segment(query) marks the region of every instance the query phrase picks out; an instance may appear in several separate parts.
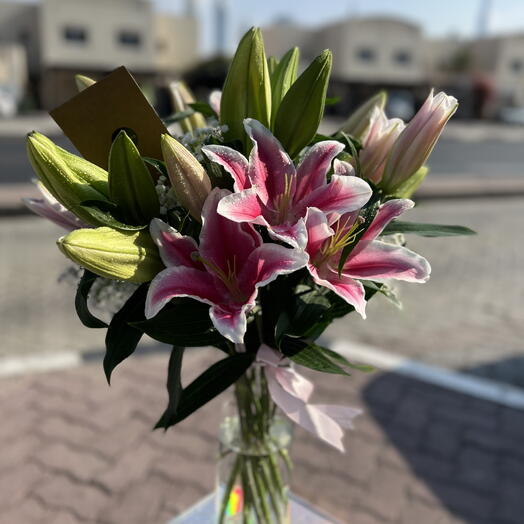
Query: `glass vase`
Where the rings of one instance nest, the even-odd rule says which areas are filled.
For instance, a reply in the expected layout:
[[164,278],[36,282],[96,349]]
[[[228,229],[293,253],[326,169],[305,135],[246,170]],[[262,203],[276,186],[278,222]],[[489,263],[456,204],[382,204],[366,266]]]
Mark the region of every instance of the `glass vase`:
[[291,464],[288,452],[292,436],[291,422],[280,414],[269,394],[263,368],[255,364],[236,384],[234,400],[226,404],[224,418],[219,430],[219,455],[217,467],[217,483],[215,509],[217,524],[290,524],[289,497],[289,484],[291,469]]

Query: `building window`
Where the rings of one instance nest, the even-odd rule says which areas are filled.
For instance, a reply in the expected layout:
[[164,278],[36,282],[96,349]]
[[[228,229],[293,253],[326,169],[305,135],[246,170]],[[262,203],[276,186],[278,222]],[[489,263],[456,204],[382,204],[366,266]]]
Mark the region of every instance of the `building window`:
[[141,44],[141,36],[138,32],[130,30],[124,30],[119,32],[118,37],[118,41],[121,45],[125,46],[134,47],[139,47]]
[[376,56],[376,54],[374,50],[370,48],[361,48],[357,50],[357,56],[360,61],[365,62],[371,62],[375,60]]
[[523,64],[522,60],[518,59],[513,59],[510,64],[510,68],[512,72],[517,73],[518,73],[522,72],[524,64]]
[[68,41],[72,42],[85,43],[88,37],[87,31],[85,28],[78,26],[66,26],[63,31],[63,38]]
[[407,65],[411,63],[412,61],[412,56],[410,52],[405,50],[400,50],[395,52],[393,56],[394,62],[400,65]]

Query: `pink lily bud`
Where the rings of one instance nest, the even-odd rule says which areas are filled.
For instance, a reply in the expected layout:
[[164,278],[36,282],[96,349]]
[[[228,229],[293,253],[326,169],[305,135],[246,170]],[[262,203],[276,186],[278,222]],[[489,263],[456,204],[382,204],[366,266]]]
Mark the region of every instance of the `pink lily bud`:
[[435,97],[432,90],[422,107],[399,136],[394,144],[386,164],[381,184],[383,188],[390,193],[419,170],[426,161],[433,149],[446,123],[456,110],[458,105],[457,99],[440,91]]
[[387,158],[390,151],[397,138],[405,128],[404,122],[399,118],[388,119],[383,109],[375,105],[370,116],[370,125],[363,139],[362,146],[363,146],[359,156],[362,174],[363,178],[370,180],[377,185],[380,182],[385,168]]

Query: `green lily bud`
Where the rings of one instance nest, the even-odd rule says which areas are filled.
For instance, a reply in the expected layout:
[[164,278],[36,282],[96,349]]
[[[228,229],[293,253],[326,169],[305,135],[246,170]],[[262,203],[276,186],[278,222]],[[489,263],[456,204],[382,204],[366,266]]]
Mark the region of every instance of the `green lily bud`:
[[182,206],[186,208],[193,217],[200,222],[202,208],[205,201],[212,188],[210,179],[203,167],[186,147],[168,134],[163,134],[161,140],[161,145],[163,156],[175,196]]
[[429,168],[426,166],[422,166],[418,171],[402,183],[395,191],[394,196],[398,198],[411,198],[411,197],[422,183],[429,171]]
[[278,109],[282,100],[291,86],[295,82],[297,75],[297,71],[299,60],[299,51],[298,47],[294,47],[285,54],[275,67],[274,71],[271,75],[272,103],[272,125],[274,125]]
[[[192,93],[184,82],[178,81],[180,82],[173,82],[169,85],[174,108],[176,112],[182,112],[190,109],[189,104],[195,103],[195,99]],[[184,133],[192,132],[195,129],[206,127],[206,122],[204,117],[200,112],[196,112],[191,115],[180,120],[179,123]]]
[[271,56],[267,58],[268,70],[272,81],[272,77],[276,68],[278,64],[278,61],[276,57],[272,56]]
[[91,200],[108,201],[108,185],[106,172],[88,161],[67,152],[57,146],[45,136],[33,132],[27,136],[27,151],[29,159],[35,172],[39,179],[46,188],[58,201],[82,220],[91,225],[97,226],[102,225],[98,219],[94,217],[90,210],[81,206],[82,202]]
[[363,139],[370,125],[372,113],[374,108],[384,109],[387,99],[387,93],[384,91],[380,91],[357,108],[344,123],[340,129],[340,131],[344,132],[359,140]]
[[274,126],[275,134],[291,157],[295,156],[312,140],[316,133],[324,112],[325,100],[332,64],[332,52],[326,49],[318,56],[291,86],[282,100],[276,117]]
[[262,35],[259,28],[251,28],[240,41],[224,84],[221,100],[220,119],[221,124],[228,125],[226,140],[242,140],[246,146],[250,148],[250,142],[247,138],[243,124],[245,118],[253,118],[261,122],[264,126],[269,127],[271,112],[271,88],[268,68]]
[[78,91],[80,92],[96,83],[96,81],[88,76],[78,74],[76,75],[75,76],[75,81]]
[[124,218],[127,223],[139,225],[148,223],[159,214],[159,202],[153,179],[136,146],[124,131],[120,131],[112,145],[109,156],[109,188],[111,201],[118,205],[124,214]]
[[111,279],[124,280],[138,283],[147,282],[153,279],[155,275],[164,268],[157,249],[148,231],[144,230],[136,232],[118,231],[108,227],[102,227],[95,229],[78,229],[60,238],[57,242],[59,249],[71,260],[98,275]]

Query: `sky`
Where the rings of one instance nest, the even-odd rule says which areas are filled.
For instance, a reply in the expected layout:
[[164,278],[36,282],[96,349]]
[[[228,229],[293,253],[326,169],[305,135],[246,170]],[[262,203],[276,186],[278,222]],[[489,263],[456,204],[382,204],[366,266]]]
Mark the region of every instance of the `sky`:
[[[489,33],[524,31],[524,0],[441,0],[437,1],[425,0],[221,0],[229,3],[229,45],[233,46],[243,32],[252,25],[264,26],[278,19],[288,19],[305,26],[316,26],[345,17],[373,14],[387,14],[405,18],[420,24],[430,36],[453,36],[468,37],[474,35],[477,31],[479,15],[481,4],[487,4],[489,8],[488,27]],[[211,51],[213,46],[212,29],[213,5],[216,0],[195,0],[197,10],[203,26],[201,47],[204,53]],[[187,0],[153,0],[160,10],[181,12]]]

